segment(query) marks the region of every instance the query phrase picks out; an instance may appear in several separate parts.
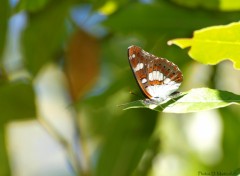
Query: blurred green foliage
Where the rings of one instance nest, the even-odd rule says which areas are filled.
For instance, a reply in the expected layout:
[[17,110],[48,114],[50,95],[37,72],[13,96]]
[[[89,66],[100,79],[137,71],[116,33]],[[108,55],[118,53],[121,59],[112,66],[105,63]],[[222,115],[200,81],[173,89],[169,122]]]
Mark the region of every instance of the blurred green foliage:
[[[233,6],[225,0],[223,9],[223,0],[202,1],[166,0],[133,1],[127,0],[116,1],[102,0],[81,1],[75,0],[66,1],[40,0],[36,1],[26,0],[21,0],[16,3],[6,0],[0,0],[0,49],[1,73],[0,92],[0,141],[0,175],[18,175],[15,169],[19,154],[10,151],[11,145],[8,132],[10,122],[24,121],[30,119],[43,126],[54,141],[68,152],[65,163],[70,175],[123,176],[134,175],[138,176],[145,175],[197,175],[199,171],[206,172],[221,171],[230,172],[240,168],[240,147],[239,140],[240,132],[239,127],[240,123],[239,108],[235,106],[216,110],[217,118],[222,127],[217,133],[221,135],[220,144],[214,143],[221,152],[210,151],[204,160],[200,149],[193,148],[193,142],[189,138],[190,132],[186,127],[199,113],[178,115],[161,113],[147,109],[134,109],[123,111],[120,105],[140,98],[128,94],[130,90],[141,95],[128,64],[127,55],[127,48],[131,45],[138,45],[155,55],[167,58],[177,64],[183,72],[184,80],[181,90],[186,91],[200,86],[221,89],[240,95],[239,72],[232,67],[223,67],[231,63],[226,61],[214,66],[205,66],[192,60],[185,51],[173,46],[167,46],[167,41],[176,38],[191,38],[195,30],[216,25],[225,25],[240,20],[239,6]],[[66,64],[70,61],[77,65],[79,59],[87,62],[89,58],[85,56],[75,59],[69,59],[68,51],[69,39],[78,30],[85,31],[80,34],[87,33],[96,38],[101,54],[98,58],[90,58],[96,60],[95,65],[88,69],[99,69],[101,72],[93,72],[92,80],[86,83],[89,88],[87,93],[80,97],[71,97],[72,93],[68,87],[72,86],[67,75],[62,76],[65,84],[54,86],[66,91],[60,95],[66,99],[69,106],[62,109],[70,112],[74,112],[70,119],[73,123],[74,138],[68,137],[64,142],[60,141],[66,137],[56,137],[64,132],[58,133],[50,123],[59,118],[49,121],[42,117],[47,114],[40,114],[42,107],[37,103],[42,97],[46,98],[43,91],[35,85],[44,84],[39,81],[46,68],[50,63],[56,65],[59,71],[65,71]],[[24,27],[19,31],[18,50],[11,44],[14,31],[11,27],[15,16],[22,16]],[[54,171],[61,171],[62,167],[57,165],[52,166],[41,172],[47,175],[57,175]],[[85,76],[81,71],[85,66],[80,65],[78,70],[70,73],[79,76],[79,80],[84,80]],[[200,133],[212,133],[215,129],[207,131],[204,126],[195,130]],[[17,64],[15,56],[22,62],[11,70],[6,62],[10,61],[11,65]],[[47,102],[49,114],[51,109],[57,109],[51,101]],[[39,163],[37,159],[33,159],[27,166],[20,169],[28,170],[33,162]],[[72,145],[71,140],[77,143],[80,141],[81,147],[67,147]],[[87,42],[82,40],[76,47],[84,48]],[[201,141],[200,147],[207,143],[204,139],[196,137],[196,141]],[[90,44],[88,49],[93,52],[98,52]],[[78,160],[84,160],[87,166],[82,166]],[[52,156],[40,158],[44,161],[48,161]],[[61,80],[57,77],[49,83]],[[202,115],[202,119],[214,117]],[[52,130],[57,135],[51,135]],[[69,153],[75,153],[72,158]],[[229,76],[233,81],[229,83]],[[63,122],[63,127],[68,126]],[[240,49],[237,44],[236,50]],[[57,98],[56,103],[61,100]],[[26,159],[31,158],[30,154]]]
[[8,0],[1,0],[1,4],[2,4],[0,8],[0,32],[1,30],[0,37],[0,57],[3,58],[1,57],[4,49],[5,43],[6,41],[5,40],[7,36],[6,37],[7,30],[8,20],[10,13],[10,9]]

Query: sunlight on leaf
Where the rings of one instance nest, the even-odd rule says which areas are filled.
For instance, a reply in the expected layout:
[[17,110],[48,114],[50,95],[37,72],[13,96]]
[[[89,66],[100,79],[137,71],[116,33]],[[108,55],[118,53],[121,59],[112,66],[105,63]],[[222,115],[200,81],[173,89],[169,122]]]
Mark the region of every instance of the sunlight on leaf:
[[228,25],[217,26],[205,28],[201,30],[195,31],[192,39],[186,38],[188,39],[175,39],[168,42],[168,44],[173,44],[177,45],[182,48],[191,47],[188,53],[192,58],[204,64],[214,65],[224,60],[228,59],[233,62],[236,69],[240,69],[240,32],[239,34],[240,26],[240,22],[236,23],[232,23]]
[[168,41],[168,45],[176,44],[177,45],[181,48],[183,49],[189,47],[191,47],[192,43],[192,39],[182,38],[184,39],[179,39]]
[[117,3],[112,1],[107,1],[99,10],[99,12],[105,15],[109,15],[116,11],[117,7]]
[[151,106],[144,104],[142,100],[140,100],[133,102],[120,106],[121,107],[125,110],[133,108],[147,108],[162,112],[171,113],[185,113],[196,112],[224,107],[234,104],[238,104],[239,106],[240,99],[240,95],[237,95],[230,92],[212,89],[206,88],[196,88],[198,89],[193,89],[188,92],[183,93],[180,97],[176,98],[173,99],[166,103],[159,105],[156,107]]
[[220,9],[227,11],[240,10],[240,1],[232,0],[219,0],[220,2]]
[[202,7],[206,9],[212,9],[224,11],[231,11],[240,10],[240,1],[232,0],[170,0],[182,6],[190,7],[191,8],[195,8]]

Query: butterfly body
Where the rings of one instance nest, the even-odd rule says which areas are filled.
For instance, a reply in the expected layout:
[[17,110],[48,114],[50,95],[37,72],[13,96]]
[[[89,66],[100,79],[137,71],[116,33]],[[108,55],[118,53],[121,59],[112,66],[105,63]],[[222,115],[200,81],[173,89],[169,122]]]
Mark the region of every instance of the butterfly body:
[[158,104],[164,102],[170,97],[172,93],[176,92],[180,85],[183,80],[183,76],[179,68],[173,63],[164,58],[157,57],[145,51],[137,46],[130,46],[128,49],[128,56],[130,65],[137,82],[140,88],[147,99],[149,99],[148,102],[153,102],[154,104]]

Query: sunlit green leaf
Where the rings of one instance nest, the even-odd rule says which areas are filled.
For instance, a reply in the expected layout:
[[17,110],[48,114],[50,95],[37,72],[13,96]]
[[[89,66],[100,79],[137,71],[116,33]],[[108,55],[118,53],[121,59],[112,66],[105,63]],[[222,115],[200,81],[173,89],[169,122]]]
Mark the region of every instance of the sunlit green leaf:
[[111,1],[107,1],[99,10],[100,13],[107,15],[111,14],[116,10],[118,5],[117,2]]
[[90,0],[91,4],[92,4],[93,8],[94,9],[101,12],[102,13],[107,15],[112,14],[108,12],[114,12],[116,9],[129,3],[129,0]]
[[58,52],[60,51],[62,43],[61,43],[64,37],[65,33],[65,19],[68,13],[69,7],[72,1],[59,1],[56,3],[52,3],[44,10],[40,12],[30,16],[28,26],[24,32],[23,38],[22,40],[26,66],[32,74],[36,74],[41,67],[46,63],[56,58]]
[[238,0],[219,0],[220,2],[220,9],[228,11],[236,10],[240,10],[240,1]]
[[208,9],[212,9],[225,11],[229,11],[240,10],[240,1],[236,0],[170,0],[180,5],[193,8],[200,7],[201,7]]
[[227,25],[223,26],[219,26],[209,27],[201,30],[195,31],[192,39],[176,39],[169,41],[169,44],[175,44],[181,47],[181,48],[185,48],[191,46],[189,51],[189,55],[194,59],[204,64],[209,64],[214,65],[224,60],[228,59],[233,62],[236,69],[240,69],[240,32],[239,34],[240,27],[240,23],[234,23]]
[[24,119],[31,118],[35,117],[36,110],[35,107],[35,103],[34,94],[32,86],[28,83],[20,82],[15,82],[13,83],[6,84],[0,86],[0,125],[2,125],[6,122],[15,119]]
[[197,89],[193,89],[188,92],[182,94],[187,94],[185,95],[181,95],[180,97],[172,99],[171,101],[157,106],[155,105],[150,104],[150,105],[144,103],[140,100],[135,102],[129,103],[123,106],[121,106],[125,109],[138,108],[149,108],[158,111],[160,111],[168,113],[183,113],[196,112],[206,110],[214,109],[228,106],[234,104],[239,104],[240,100],[240,95],[237,95],[230,92],[205,88],[199,88]]

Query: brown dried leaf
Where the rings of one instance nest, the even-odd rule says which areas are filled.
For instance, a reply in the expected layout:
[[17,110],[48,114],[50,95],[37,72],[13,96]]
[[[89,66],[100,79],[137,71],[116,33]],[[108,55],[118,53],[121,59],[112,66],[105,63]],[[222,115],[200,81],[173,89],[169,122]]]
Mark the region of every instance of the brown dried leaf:
[[99,73],[99,59],[100,49],[99,44],[97,38],[94,37],[81,30],[77,30],[72,36],[70,39],[67,52],[66,63],[66,72],[69,83],[71,93],[73,100],[76,100],[82,97],[91,87],[95,82],[97,77]]

